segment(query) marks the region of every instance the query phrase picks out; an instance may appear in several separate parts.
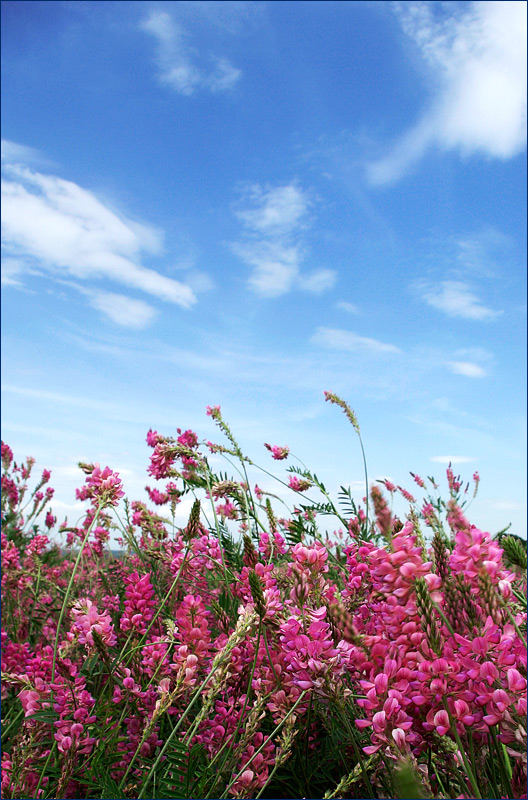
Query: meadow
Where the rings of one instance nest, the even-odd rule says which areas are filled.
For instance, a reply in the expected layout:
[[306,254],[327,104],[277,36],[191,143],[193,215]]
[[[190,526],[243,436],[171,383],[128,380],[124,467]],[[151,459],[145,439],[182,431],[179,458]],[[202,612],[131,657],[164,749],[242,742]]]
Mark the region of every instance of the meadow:
[[[81,462],[77,498],[86,504],[86,513],[76,525],[60,524],[51,512],[50,471],[37,476],[33,458],[18,464],[8,444],[2,443],[2,797],[7,798],[454,798],[526,798],[526,543],[504,531],[492,535],[470,524],[468,508],[478,491],[479,474],[464,482],[449,467],[442,483],[410,473],[413,493],[387,480],[370,484],[358,420],[345,400],[326,392],[326,399],[344,413],[343,424],[358,441],[365,467],[365,496],[359,504],[345,485],[333,498],[318,476],[292,455],[286,445],[265,444],[268,468],[256,465],[241,449],[217,405],[207,410],[223,435],[220,443],[201,441],[194,431],[178,429],[173,437],[150,430],[149,504],[126,499],[120,476],[109,468]],[[277,494],[261,490],[255,480],[278,466],[281,461]],[[179,504],[192,498],[192,510],[184,525],[176,524]],[[403,520],[393,514],[394,497],[402,495],[409,507]],[[67,541],[64,548],[53,542],[56,531]],[[121,550],[117,556],[109,547],[116,537]],[[213,469],[210,462],[225,464],[226,472]]]

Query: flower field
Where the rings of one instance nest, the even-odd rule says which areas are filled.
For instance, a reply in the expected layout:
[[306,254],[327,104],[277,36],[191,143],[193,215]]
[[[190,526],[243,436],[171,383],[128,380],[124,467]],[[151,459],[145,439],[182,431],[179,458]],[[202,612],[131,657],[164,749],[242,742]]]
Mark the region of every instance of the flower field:
[[[148,468],[150,505],[126,500],[119,474],[97,464],[80,464],[83,480],[76,496],[87,504],[83,520],[59,526],[49,507],[53,496],[48,470],[35,480],[33,458],[19,465],[8,445],[2,442],[2,797],[18,798],[526,798],[526,543],[504,532],[493,536],[471,525],[467,509],[478,489],[478,473],[466,485],[448,468],[445,488],[411,473],[414,493],[385,481],[369,485],[359,426],[353,411],[340,397],[326,392],[326,399],[345,412],[352,436],[358,435],[365,466],[365,497],[359,506],[345,486],[333,499],[319,478],[295,459],[286,446],[265,444],[264,461],[284,462],[279,495],[260,490],[254,475],[271,474],[244,455],[218,406],[207,409],[222,434],[222,443],[202,442],[194,432],[178,430],[174,438],[150,430],[146,438],[152,452]],[[392,499],[404,495],[409,511],[402,521],[392,514]],[[182,500],[193,502],[184,526],[175,522]],[[66,548],[49,541],[57,529],[66,541]],[[224,463],[229,472],[215,470],[210,464]],[[121,551],[109,549],[116,537]]]

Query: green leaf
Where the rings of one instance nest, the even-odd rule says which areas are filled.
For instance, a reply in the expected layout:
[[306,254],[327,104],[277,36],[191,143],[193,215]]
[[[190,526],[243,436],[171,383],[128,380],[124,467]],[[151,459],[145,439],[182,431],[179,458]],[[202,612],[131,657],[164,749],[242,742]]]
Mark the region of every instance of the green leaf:
[[394,773],[394,780],[396,791],[396,798],[406,800],[420,800],[427,797],[423,790],[413,766],[406,760],[402,760],[396,767]]

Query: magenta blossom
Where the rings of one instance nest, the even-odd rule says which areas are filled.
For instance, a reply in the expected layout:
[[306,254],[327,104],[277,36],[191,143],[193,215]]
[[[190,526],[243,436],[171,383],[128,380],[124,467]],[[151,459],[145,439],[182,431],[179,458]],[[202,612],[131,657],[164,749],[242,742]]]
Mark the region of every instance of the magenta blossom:
[[287,458],[290,452],[289,447],[273,446],[267,443],[263,444],[272,454],[272,458],[276,460],[283,460]]
[[305,479],[299,479],[297,476],[293,475],[289,479],[288,484],[291,489],[298,492],[302,492],[308,490],[312,485],[310,481]]
[[118,472],[114,472],[107,466],[102,470],[97,462],[90,470],[85,482],[85,486],[77,492],[78,499],[91,499],[96,502],[101,502],[105,505],[117,506],[124,494]]

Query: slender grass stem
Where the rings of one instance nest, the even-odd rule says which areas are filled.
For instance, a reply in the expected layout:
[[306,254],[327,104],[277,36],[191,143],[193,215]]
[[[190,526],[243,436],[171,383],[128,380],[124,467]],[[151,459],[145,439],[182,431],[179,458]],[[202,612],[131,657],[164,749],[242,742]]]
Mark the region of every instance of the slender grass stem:
[[219,800],[224,800],[227,796],[231,788],[236,782],[257,756],[272,739],[282,728],[287,720],[302,701],[308,690],[303,690],[303,691],[295,703],[285,716],[268,737],[265,738],[262,744],[253,754],[243,766],[243,767],[231,781],[222,795],[221,795]]
[[[219,541],[221,544],[221,539],[218,518],[212,495],[209,472],[207,471],[205,475],[209,497],[210,497],[217,535]],[[230,583],[228,579],[227,571],[224,554],[223,547],[220,545],[220,553],[224,576],[225,587],[231,598],[232,594]]]
[[97,508],[93,519],[83,539],[68,585],[61,609],[57,625],[52,662],[52,670],[51,683],[54,683],[55,677],[56,663],[61,626],[73,585],[79,566],[83,553],[86,544],[90,535],[96,524],[103,506],[103,502],[100,502]]
[[[235,731],[231,737],[231,742],[234,743],[238,732],[242,724],[244,718],[244,714],[252,689],[252,683],[258,657],[258,653],[260,642],[262,626],[262,619],[259,624],[255,654],[252,665],[251,673],[248,682],[248,686],[242,710],[241,710]],[[226,762],[228,757],[228,753],[224,758],[221,766],[218,770],[217,777],[210,790],[211,794],[214,791]],[[230,746],[226,741],[209,764],[209,768],[214,764],[226,747]],[[190,741],[198,725],[195,725],[186,735],[185,739]]]
[[[169,736],[166,740],[148,774],[143,783],[142,789],[138,796],[138,800],[144,797],[149,783],[157,769],[162,758],[169,746],[171,741],[176,734],[187,717],[191,709],[201,695],[208,682],[218,668],[218,665],[215,669],[211,670],[192,696],[184,712],[180,718]],[[122,790],[123,778],[118,788]]]
[[476,800],[481,800],[482,796],[479,789],[475,776],[467,758],[466,752],[461,740],[456,726],[456,722],[453,718],[445,698],[443,698],[443,704],[449,718],[452,732],[458,745],[459,751],[462,758],[466,774],[473,790]]

